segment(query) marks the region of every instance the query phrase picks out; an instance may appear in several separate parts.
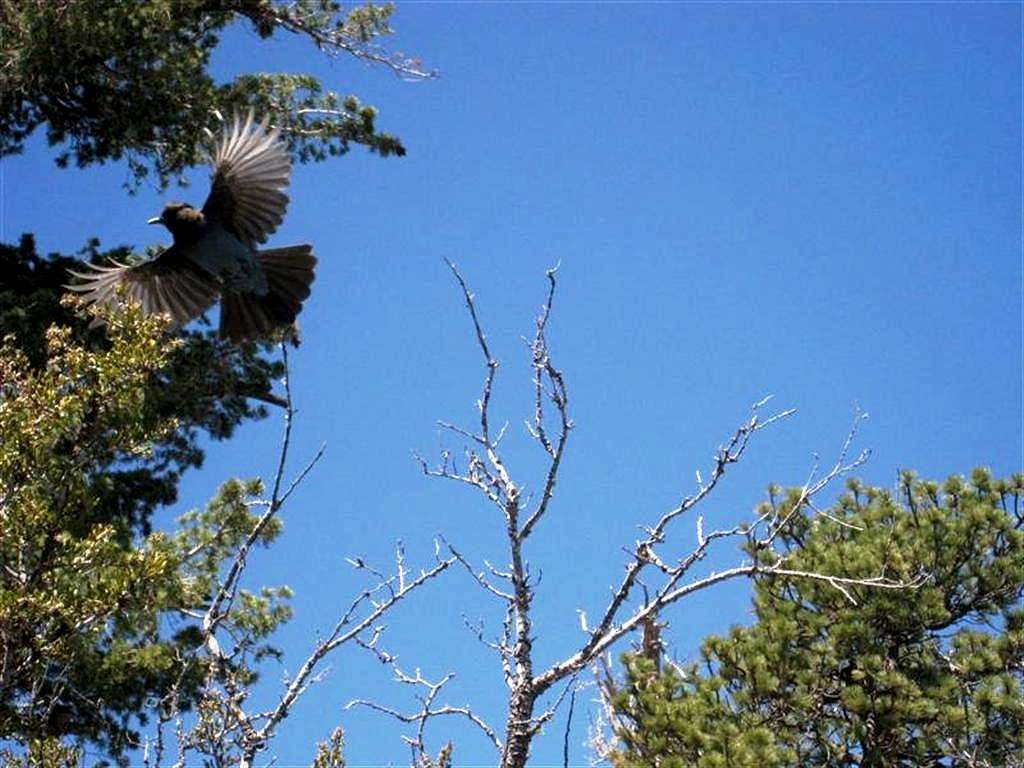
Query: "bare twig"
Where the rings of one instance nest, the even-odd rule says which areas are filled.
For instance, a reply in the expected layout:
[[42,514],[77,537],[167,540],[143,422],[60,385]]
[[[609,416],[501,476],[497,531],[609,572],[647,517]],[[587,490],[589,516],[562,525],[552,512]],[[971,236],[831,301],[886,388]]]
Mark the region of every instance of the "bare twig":
[[576,690],[574,687],[571,692],[563,742],[563,768],[569,768],[570,762],[570,739],[576,696]]
[[327,54],[346,53],[369,63],[383,66],[402,78],[415,81],[437,77],[437,72],[424,69],[421,62],[404,56],[400,53],[390,53],[362,37],[368,28],[363,26],[360,36],[350,32],[343,23],[323,24],[303,13],[299,3],[275,3],[250,7],[246,5],[237,8],[236,12],[247,16],[260,25],[270,23],[275,26],[306,37]]
[[[569,402],[567,389],[563,375],[552,363],[545,334],[552,307],[556,285],[556,267],[546,272],[549,283],[549,292],[541,313],[536,322],[536,333],[531,347],[533,359],[535,394],[535,414],[532,432],[550,457],[540,501],[533,513],[529,516],[518,535],[521,542],[525,540],[545,513],[553,496],[558,474],[573,424],[568,411]],[[551,387],[549,395],[559,415],[560,429],[556,444],[552,445],[544,427],[544,413],[542,392],[545,375]]]
[[344,644],[352,641],[377,621],[395,605],[413,591],[442,573],[456,560],[452,558],[439,558],[432,568],[423,571],[413,580],[402,584],[384,600],[376,604],[372,611],[360,619],[353,621],[351,608],[338,622],[328,638],[319,642],[303,663],[295,677],[268,718],[260,732],[264,739],[268,738],[278,723],[285,718],[295,701],[307,688],[312,674],[322,659],[333,650]]
[[448,673],[437,682],[433,683],[424,678],[418,668],[412,676],[408,674],[395,664],[394,657],[389,656],[396,682],[424,689],[427,693],[417,696],[421,703],[421,709],[412,713],[405,713],[370,700],[356,699],[349,702],[345,708],[364,707],[385,714],[403,723],[416,725],[415,735],[402,738],[413,749],[413,763],[418,764],[428,753],[425,741],[425,731],[427,724],[432,718],[453,715],[464,717],[479,729],[499,752],[503,748],[495,730],[467,706],[456,706],[448,705],[434,706],[434,702],[444,686],[454,678],[454,673]]

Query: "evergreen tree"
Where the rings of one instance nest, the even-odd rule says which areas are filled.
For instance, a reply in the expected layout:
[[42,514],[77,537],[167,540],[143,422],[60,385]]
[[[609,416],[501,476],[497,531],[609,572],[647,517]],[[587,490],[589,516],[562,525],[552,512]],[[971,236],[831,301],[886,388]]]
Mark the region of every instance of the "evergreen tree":
[[[383,65],[409,77],[428,77],[415,61],[387,54],[375,41],[390,33],[391,5],[364,4],[345,13],[335,0],[303,0],[285,5],[268,0],[155,0],[111,3],[106,0],[4,0],[0,14],[0,157],[21,151],[28,136],[44,126],[51,145],[59,145],[58,163],[82,166],[116,160],[128,162],[133,186],[148,178],[162,188],[179,179],[186,168],[204,161],[211,134],[219,131],[220,118],[249,105],[275,121],[299,161],[320,160],[346,152],[354,141],[384,155],[405,153],[399,139],[376,131],[374,108],[324,89],[318,78],[298,73],[245,73],[228,82],[218,82],[209,71],[210,57],[231,25],[248,24],[262,40],[283,33],[298,35],[329,55],[344,54]],[[203,462],[197,439],[203,431],[215,439],[227,439],[242,421],[267,415],[266,404],[282,404],[270,391],[270,383],[281,375],[281,368],[253,346],[238,347],[222,344],[210,332],[183,332],[184,342],[146,400],[150,420],[174,416],[179,424],[146,457],[126,463],[103,457],[96,469],[95,491],[107,497],[96,513],[129,520],[144,532],[152,509],[173,502],[180,473]],[[65,255],[40,256],[30,235],[17,244],[0,244],[0,336],[12,334],[29,361],[38,365],[43,359],[43,338],[52,321],[74,326],[76,319],[59,302],[76,259]],[[94,240],[77,256],[96,263],[143,258],[123,248],[102,251]],[[75,325],[75,336],[101,346],[104,334]]]
[[[284,32],[303,38],[328,55],[344,54],[380,64],[408,77],[429,77],[415,61],[390,55],[376,43],[390,32],[391,5],[366,4],[345,12],[335,0],[301,0],[286,4],[263,0],[154,0],[111,3],[106,0],[4,0],[0,14],[0,157],[21,151],[28,136],[44,126],[51,145],[59,145],[58,164],[83,166],[115,160],[127,161],[133,186],[148,178],[160,188],[179,179],[187,167],[205,161],[210,136],[233,110],[251,106],[279,126],[298,161],[314,161],[345,153],[354,141],[384,155],[405,153],[399,139],[376,131],[374,108],[326,90],[317,78],[299,73],[245,73],[228,82],[218,82],[209,71],[210,57],[231,25],[249,25],[262,40]],[[176,418],[178,427],[164,435],[148,456],[127,461],[98,457],[94,490],[106,497],[95,513],[128,520],[145,532],[152,509],[174,501],[180,473],[203,462],[197,439],[203,431],[215,439],[227,439],[242,421],[267,415],[266,404],[282,404],[269,389],[282,370],[256,347],[222,345],[209,331],[182,332],[183,341],[146,400],[146,419]],[[104,344],[102,331],[90,331],[60,303],[70,268],[81,267],[71,255],[38,255],[32,236],[25,235],[17,245],[0,243],[0,336],[12,335],[29,362],[39,365],[44,357],[43,337],[52,322],[73,327],[73,334],[95,346]],[[94,240],[77,257],[98,263],[146,258],[124,248],[102,251]]]
[[405,154],[399,139],[376,130],[376,110],[353,97],[326,90],[315,76],[298,73],[245,72],[228,82],[218,82],[209,71],[210,58],[228,27],[244,23],[262,39],[285,33],[297,35],[327,54],[345,54],[386,66],[407,77],[430,77],[415,61],[387,54],[374,41],[390,32],[391,5],[362,4],[345,13],[336,0],[298,0],[284,4],[271,0],[155,0],[119,2],[104,0],[4,0],[0,17],[0,157],[21,151],[29,135],[45,124],[50,145],[66,145],[57,157],[58,164],[85,166],[123,158],[128,163],[134,185],[148,177],[162,187],[178,179],[185,169],[202,161],[210,132],[218,133],[219,117],[252,105],[260,115],[271,115],[301,161],[320,160],[346,152],[355,142],[383,155]]
[[[269,543],[280,529],[276,521],[260,526],[255,540],[251,503],[259,484],[230,481],[204,510],[186,515],[176,536],[150,532],[149,519],[155,508],[174,502],[181,473],[202,463],[201,436],[225,439],[245,420],[264,417],[268,406],[285,405],[270,389],[284,369],[257,345],[226,345],[205,328],[172,333],[131,309],[111,315],[107,327],[94,328],[80,306],[62,301],[68,270],[88,261],[145,259],[127,248],[102,251],[94,240],[76,256],[38,253],[32,235],[15,244],[0,244],[0,683],[0,739],[16,739],[30,752],[0,751],[0,765],[73,765],[85,743],[122,762],[135,740],[135,729],[170,701],[177,712],[198,702],[210,662],[196,647],[203,635],[190,619],[209,605],[224,560],[242,546]],[[345,153],[356,142],[383,156],[405,154],[400,140],[376,129],[376,111],[353,96],[337,95],[309,74],[248,72],[221,83],[208,71],[212,54],[231,25],[246,25],[262,40],[284,32],[304,39],[322,53],[351,55],[410,77],[430,77],[417,62],[388,54],[375,41],[390,32],[391,5],[365,4],[344,13],[334,0],[145,0],[1,0],[0,5],[0,157],[20,152],[31,133],[43,128],[61,166],[126,161],[130,174],[129,191],[145,180],[162,188],[181,180],[184,170],[205,160],[210,136],[233,111],[251,107],[279,127],[297,161],[318,161]],[[247,665],[275,652],[262,641],[288,614],[285,589],[251,595],[243,591],[219,620],[240,638],[244,650],[231,673],[245,682],[256,678]]]
[[[243,543],[269,545],[282,529],[275,518],[253,533],[257,518],[251,503],[263,490],[260,481],[228,481],[205,509],[184,514],[176,532],[136,536],[131,519],[109,513],[109,491],[118,484],[99,471],[110,463],[148,456],[179,429],[175,419],[148,404],[187,341],[167,338],[163,322],[131,306],[112,311],[100,306],[89,309],[106,320],[106,343],[98,348],[66,326],[52,325],[45,334],[44,362],[34,362],[7,336],[0,351],[0,613],[0,738],[20,741],[29,752],[0,751],[0,766],[75,765],[85,743],[125,765],[129,749],[138,746],[137,729],[169,708],[186,712],[198,699],[211,661],[199,651],[204,636],[192,617],[203,611],[217,591],[223,567]],[[257,679],[253,664],[276,652],[264,639],[290,617],[287,588],[266,588],[255,594],[242,589],[222,620],[244,647],[233,663],[233,675],[249,683]],[[83,311],[74,299],[65,299],[64,309]]]
[[0,737],[38,740],[65,734],[90,739],[115,754],[123,750],[126,719],[174,675],[175,650],[190,643],[186,632],[167,643],[138,641],[156,636],[156,616],[177,594],[177,559],[167,538],[156,534],[139,544],[133,543],[130,520],[108,514],[107,487],[92,474],[115,457],[143,455],[174,428],[169,418],[138,419],[155,375],[166,366],[180,343],[167,345],[161,323],[135,312],[107,316],[109,343],[101,350],[85,347],[66,326],[53,325],[45,332],[44,365],[35,364],[8,336],[0,350],[0,562],[0,646],[3,662],[0,672]]
[[777,503],[793,516],[784,534],[793,567],[827,573],[887,573],[896,578],[922,579],[919,587],[902,591],[838,588],[825,582],[771,578],[757,582],[754,600],[755,623],[704,641],[699,665],[658,667],[658,659],[642,653],[625,655],[626,682],[608,686],[619,745],[610,757],[616,766],[769,768],[775,766],[905,768],[931,766],[1024,766],[1024,611],[1020,604],[1024,582],[1024,475],[997,481],[985,470],[975,470],[969,482],[954,476],[941,485],[903,474],[898,495],[851,481],[848,493],[826,514],[808,518],[793,495]]

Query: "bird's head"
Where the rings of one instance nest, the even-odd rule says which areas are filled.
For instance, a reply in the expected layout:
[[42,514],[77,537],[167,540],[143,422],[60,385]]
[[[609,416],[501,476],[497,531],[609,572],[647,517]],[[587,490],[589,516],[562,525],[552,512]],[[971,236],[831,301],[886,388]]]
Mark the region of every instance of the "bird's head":
[[201,233],[202,226],[205,222],[203,212],[185,203],[177,202],[171,202],[166,205],[159,216],[149,219],[147,223],[152,224],[163,224],[174,236],[176,241],[184,239],[197,239]]

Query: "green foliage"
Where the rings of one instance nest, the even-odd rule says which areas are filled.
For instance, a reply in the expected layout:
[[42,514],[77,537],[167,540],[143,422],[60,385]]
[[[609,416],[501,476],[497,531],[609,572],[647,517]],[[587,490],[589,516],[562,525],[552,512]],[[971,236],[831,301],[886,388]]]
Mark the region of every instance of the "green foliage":
[[[145,379],[147,390],[136,415],[139,424],[151,428],[162,427],[144,454],[115,451],[94,454],[88,480],[95,502],[91,513],[107,521],[122,521],[146,532],[149,516],[156,507],[174,502],[181,473],[202,463],[199,439],[202,432],[216,440],[228,439],[242,421],[266,417],[267,411],[262,402],[272,401],[271,385],[284,372],[280,363],[267,359],[255,345],[233,345],[220,341],[212,330],[178,331],[178,342],[169,347],[167,363]],[[92,350],[104,350],[110,343],[103,328],[89,328],[89,318],[60,302],[69,276],[66,270],[80,268],[81,262],[66,255],[39,256],[32,236],[25,235],[17,246],[0,244],[0,336],[13,336],[13,343],[32,367],[38,369],[47,364],[46,332],[53,322],[69,329],[75,341]],[[95,263],[111,258],[123,261],[133,256],[124,248],[101,252],[95,240],[80,255]]]
[[[236,644],[227,662],[207,647],[196,620],[216,598],[226,565],[252,544],[267,544],[280,532],[275,518],[252,540],[263,488],[257,482],[228,481],[205,509],[186,514],[174,535],[151,534],[148,521],[155,508],[174,502],[181,473],[202,463],[201,436],[226,439],[242,421],[267,415],[263,403],[283,405],[270,388],[284,370],[255,347],[223,344],[209,330],[169,333],[134,310],[109,314],[107,328],[93,328],[80,307],[60,301],[68,270],[80,262],[67,256],[40,257],[30,235],[16,245],[0,245],[0,564],[0,737],[17,739],[24,749],[0,751],[0,766],[76,766],[87,743],[122,763],[149,718],[166,721],[195,706],[199,713],[184,738],[185,748],[215,757],[231,751],[221,726],[237,728],[236,709],[261,660],[279,654],[266,640],[290,615],[285,587],[232,592],[218,621]],[[211,55],[232,26],[245,26],[264,39],[283,32],[304,39],[323,53],[351,55],[409,77],[430,77],[416,61],[390,55],[375,45],[389,30],[392,6],[368,4],[344,12],[335,0],[128,0],[0,0],[0,158],[21,151],[32,132],[43,127],[60,166],[126,161],[131,191],[145,180],[160,188],[183,181],[184,170],[207,159],[210,138],[233,112],[251,107],[274,121],[300,163],[342,155],[356,142],[383,156],[405,154],[400,140],[377,130],[375,108],[326,89],[316,77],[301,73],[245,72],[227,82],[215,81],[209,70]],[[79,255],[91,261],[139,259],[125,248],[102,252],[94,241]],[[323,754],[324,765],[342,766],[340,731]]]
[[[0,738],[13,738],[27,745],[27,753],[1,755],[9,766],[43,764],[59,753],[71,761],[76,753],[67,740],[91,743],[122,763],[127,749],[138,744],[136,728],[153,716],[168,718],[199,703],[208,709],[217,707],[216,699],[202,696],[212,670],[195,620],[217,594],[225,564],[233,561],[244,544],[268,545],[281,532],[280,522],[272,518],[250,542],[263,504],[261,481],[228,480],[205,508],[185,514],[173,536],[158,531],[141,538],[133,532],[132,520],[107,514],[105,490],[94,477],[112,456],[148,456],[179,427],[172,417],[138,418],[152,412],[147,403],[187,340],[168,340],[162,321],[129,306],[115,311],[93,306],[106,322],[105,343],[98,344],[67,326],[53,325],[46,331],[44,359],[33,362],[9,335],[0,349],[0,514],[0,654]],[[255,664],[278,653],[265,639],[290,616],[287,587],[238,592],[221,624],[237,642],[230,673],[245,685],[256,679]],[[72,299],[64,300],[68,311],[82,310]]]
[[[206,607],[214,596],[220,582],[221,566],[232,559],[255,528],[258,518],[253,505],[263,492],[262,480],[257,479],[246,481],[234,479],[225,482],[204,509],[191,511],[178,518],[179,530],[175,537],[175,550],[181,554],[181,575],[188,592],[182,598],[182,603]],[[286,601],[292,596],[288,587],[264,587],[257,593],[240,590],[224,622],[238,646],[238,669],[248,683],[255,679],[255,672],[243,672],[241,668],[253,665],[267,657],[279,657],[279,650],[262,642],[293,615]],[[263,526],[254,544],[268,546],[280,535],[283,525],[275,516]]]
[[[251,541],[263,488],[256,482],[229,481],[204,510],[187,514],[175,535],[151,534],[148,521],[155,508],[174,502],[181,473],[202,463],[201,436],[226,439],[242,421],[267,415],[263,404],[283,405],[270,388],[284,370],[255,347],[223,344],[208,330],[167,334],[159,323],[132,310],[110,314],[106,328],[92,328],[80,308],[60,301],[68,269],[80,264],[69,256],[39,257],[30,235],[16,245],[0,245],[0,556],[0,737],[21,741],[24,750],[0,752],[0,766],[76,765],[87,743],[121,762],[149,717],[165,721],[194,706],[199,710],[184,746],[211,756],[230,750],[217,723],[230,725],[241,694],[219,699],[217,681],[246,686],[256,679],[256,664],[279,653],[266,639],[290,614],[287,587],[232,593],[219,624],[237,643],[228,663],[206,648],[196,620],[217,596],[225,565],[251,544],[268,544],[281,529],[274,519]],[[130,191],[146,180],[161,188],[183,180],[184,169],[205,161],[210,139],[232,112],[252,107],[279,127],[297,161],[318,161],[345,153],[356,142],[384,156],[405,154],[400,140],[376,130],[376,111],[356,98],[331,92],[310,74],[249,72],[220,83],[209,72],[211,56],[229,27],[245,25],[264,39],[283,32],[303,38],[328,55],[348,54],[410,77],[430,77],[415,61],[391,56],[375,45],[390,29],[391,6],[369,4],[344,12],[335,0],[132,0],[1,0],[0,5],[0,157],[20,152],[31,133],[43,127],[62,167],[122,160],[128,164]],[[80,255],[92,261],[140,259],[124,248],[102,253],[94,241]],[[341,766],[340,737],[326,758]]]
[[77,749],[61,744],[59,740],[53,738],[31,739],[22,752],[11,749],[0,749],[0,768],[78,768],[81,763],[81,752]]
[[384,156],[405,153],[400,140],[376,130],[374,108],[362,105],[356,97],[325,91],[317,78],[299,73],[246,73],[225,84],[215,81],[208,70],[211,56],[229,26],[244,22],[263,39],[282,32],[297,34],[328,54],[344,53],[382,64],[411,77],[429,76],[414,62],[380,52],[373,41],[390,32],[391,5],[364,5],[345,13],[335,0],[299,0],[285,4],[269,0],[150,0],[143,2],[111,2],[107,0],[4,0],[0,17],[0,157],[20,151],[31,132],[45,124],[50,145],[63,145],[57,163],[84,166],[124,158],[130,167],[133,187],[150,176],[161,188],[180,178],[183,170],[202,161],[209,134],[219,129],[218,113],[228,116],[234,110],[251,104],[281,127],[298,159],[318,160],[348,151],[351,142],[362,144]]
[[331,734],[328,740],[319,742],[311,768],[345,768],[346,764],[343,753],[344,743],[344,734],[341,728],[336,728]]
[[1024,764],[1024,615],[1020,602],[1024,585],[1024,475],[1001,481],[978,469],[969,482],[955,476],[942,485],[904,474],[898,496],[851,481],[848,493],[825,515],[806,516],[793,495],[772,503],[795,514],[783,535],[793,569],[865,577],[881,574],[910,581],[924,574],[922,585],[906,590],[838,589],[822,581],[765,578],[756,584],[754,605],[757,622],[704,642],[700,665],[660,672],[650,657],[626,655],[626,683],[612,695],[620,746],[612,761],[618,766],[700,767],[851,766],[886,768],[929,766],[1003,766]]
[[177,557],[167,537],[156,533],[135,547],[126,521],[96,513],[103,502],[90,474],[112,454],[144,456],[174,425],[169,421],[139,421],[151,379],[170,359],[175,345],[164,342],[162,322],[136,311],[107,315],[109,346],[94,351],[77,342],[68,327],[52,326],[45,334],[46,363],[39,367],[7,336],[0,349],[0,540],[0,642],[4,663],[0,684],[0,736],[44,738],[67,733],[96,740],[116,752],[124,747],[125,720],[146,696],[163,685],[171,673],[176,650],[189,643],[183,635],[166,644],[150,642],[156,630],[156,615],[176,590]]

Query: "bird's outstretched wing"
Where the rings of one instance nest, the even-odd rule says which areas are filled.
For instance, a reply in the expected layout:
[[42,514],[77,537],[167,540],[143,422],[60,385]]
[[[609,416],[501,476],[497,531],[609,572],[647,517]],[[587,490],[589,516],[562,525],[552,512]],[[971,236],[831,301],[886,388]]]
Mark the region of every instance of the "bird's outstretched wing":
[[134,266],[114,262],[114,266],[85,265],[87,272],[68,271],[83,282],[66,287],[81,294],[82,298],[90,303],[112,304],[117,301],[117,288],[123,284],[128,296],[138,302],[146,314],[163,313],[170,315],[176,326],[183,325],[206,311],[218,299],[219,291],[215,280],[179,253],[178,249],[172,246],[150,261]]
[[202,209],[207,222],[218,223],[248,245],[263,243],[281,224],[289,199],[282,191],[290,182],[291,160],[277,130],[267,131],[267,118],[255,126],[251,110],[244,120],[236,114],[232,126],[226,127],[216,147],[213,162],[214,172],[211,191]]

